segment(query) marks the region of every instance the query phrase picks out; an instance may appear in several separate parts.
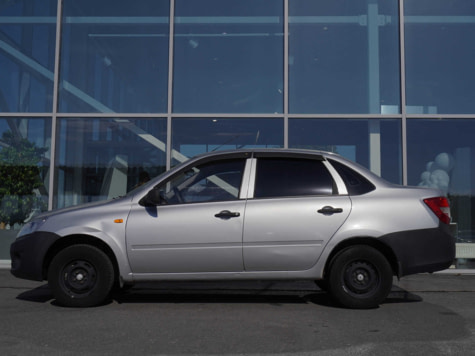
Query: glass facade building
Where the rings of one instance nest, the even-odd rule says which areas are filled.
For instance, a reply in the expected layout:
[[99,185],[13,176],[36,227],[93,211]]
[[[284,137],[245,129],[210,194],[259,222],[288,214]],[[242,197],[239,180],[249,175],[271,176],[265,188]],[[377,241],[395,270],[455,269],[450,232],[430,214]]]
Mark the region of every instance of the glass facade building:
[[196,154],[210,151],[248,147],[293,147],[319,149],[336,152],[363,165],[389,181],[400,184],[439,187],[450,197],[457,240],[457,268],[472,268],[475,257],[475,89],[475,2],[471,0],[166,0],[19,0],[0,2],[0,259],[9,259],[9,245],[21,225],[38,212],[121,196],[137,185],[144,176],[153,177]]

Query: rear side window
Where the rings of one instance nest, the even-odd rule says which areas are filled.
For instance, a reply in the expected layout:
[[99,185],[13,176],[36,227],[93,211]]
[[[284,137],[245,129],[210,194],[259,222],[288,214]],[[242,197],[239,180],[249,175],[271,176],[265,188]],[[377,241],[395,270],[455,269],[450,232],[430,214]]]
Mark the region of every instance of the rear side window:
[[352,169],[339,162],[330,159],[328,160],[337,171],[345,183],[348,191],[349,195],[361,195],[369,192],[374,190],[375,186],[365,178],[361,175]]
[[332,195],[334,191],[334,183],[331,175],[321,161],[309,159],[281,158],[259,158],[257,164],[254,198],[260,198],[298,196],[325,195]]

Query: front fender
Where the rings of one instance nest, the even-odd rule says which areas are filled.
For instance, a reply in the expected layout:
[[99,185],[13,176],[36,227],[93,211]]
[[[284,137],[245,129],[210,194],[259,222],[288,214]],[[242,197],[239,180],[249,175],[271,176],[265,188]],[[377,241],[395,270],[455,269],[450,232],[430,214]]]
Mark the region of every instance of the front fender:
[[[119,223],[120,228],[116,228],[109,226],[102,230],[92,227],[80,227],[80,229],[76,229],[72,226],[57,232],[62,236],[60,240],[74,238],[74,243],[80,243],[83,238],[85,243],[88,243],[88,239],[95,239],[100,241],[108,247],[116,259],[119,276],[118,275],[120,281],[132,282],[133,280],[132,274],[129,266],[125,242],[124,227],[126,223]],[[105,233],[104,230],[112,232],[110,233]]]

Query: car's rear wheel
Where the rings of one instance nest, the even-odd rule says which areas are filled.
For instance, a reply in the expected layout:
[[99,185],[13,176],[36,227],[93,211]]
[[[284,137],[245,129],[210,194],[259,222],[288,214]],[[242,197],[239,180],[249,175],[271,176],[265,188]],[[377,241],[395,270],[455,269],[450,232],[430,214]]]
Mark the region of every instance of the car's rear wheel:
[[105,302],[109,296],[114,283],[114,270],[113,265],[109,257],[100,249],[90,245],[73,245],[62,250],[52,259],[48,272],[48,283],[57,302],[61,305],[71,307],[88,307],[98,305]]
[[387,296],[391,290],[393,274],[391,266],[385,256],[377,250],[369,246],[358,245],[346,248],[337,254],[332,261],[330,270],[328,274],[329,291],[338,303],[346,307],[364,309],[377,307]]

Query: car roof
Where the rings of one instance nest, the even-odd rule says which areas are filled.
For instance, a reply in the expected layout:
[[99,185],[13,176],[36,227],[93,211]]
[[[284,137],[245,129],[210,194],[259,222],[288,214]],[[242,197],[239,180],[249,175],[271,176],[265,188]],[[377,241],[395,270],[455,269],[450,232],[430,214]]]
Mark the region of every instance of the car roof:
[[200,154],[193,157],[190,159],[199,159],[204,157],[227,156],[231,155],[252,157],[257,156],[286,156],[292,155],[299,156],[316,156],[327,157],[331,156],[342,157],[337,154],[330,152],[318,150],[305,149],[287,148],[250,148],[248,149],[244,149],[226,150],[209,152]]
[[196,156],[196,158],[203,157],[210,157],[210,159],[222,155],[229,157],[250,157],[280,157],[311,158],[321,160],[331,159],[342,163],[371,180],[375,184],[379,186],[386,186],[393,185],[367,168],[358,163],[344,157],[337,153],[320,150],[293,148],[251,148],[247,149],[241,149],[217,151],[206,153]]

